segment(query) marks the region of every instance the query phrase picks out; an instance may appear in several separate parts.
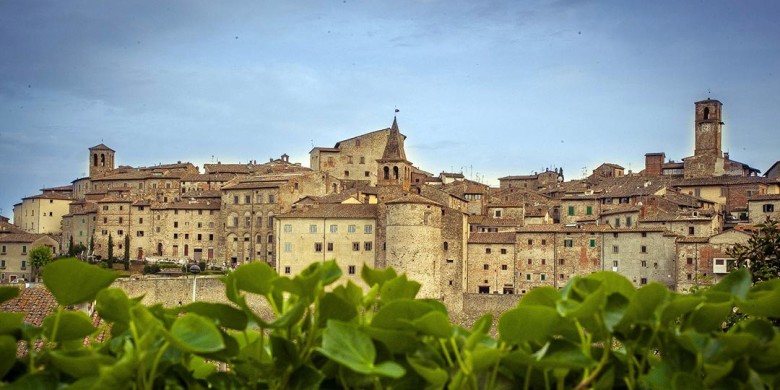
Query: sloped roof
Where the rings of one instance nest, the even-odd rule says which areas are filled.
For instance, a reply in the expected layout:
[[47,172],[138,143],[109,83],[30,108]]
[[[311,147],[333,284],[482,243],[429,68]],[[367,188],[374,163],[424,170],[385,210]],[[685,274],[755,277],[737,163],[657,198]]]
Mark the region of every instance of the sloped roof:
[[403,145],[403,139],[402,139],[399,131],[396,116],[390,129],[390,131],[385,148],[381,160],[388,161],[406,161],[406,157]]
[[429,199],[419,195],[415,194],[406,193],[399,197],[384,203],[389,204],[402,204],[406,203],[417,204],[426,204],[438,206],[443,207],[441,204]]
[[515,232],[477,232],[470,235],[468,241],[469,244],[515,244]]
[[300,208],[294,209],[287,213],[276,216],[281,219],[296,218],[333,218],[356,219],[375,219],[377,216],[377,205],[369,204],[351,204],[329,203],[306,206]]
[[115,151],[104,144],[102,143],[99,144],[88,149],[91,151],[94,150],[106,150],[110,151],[115,152]]

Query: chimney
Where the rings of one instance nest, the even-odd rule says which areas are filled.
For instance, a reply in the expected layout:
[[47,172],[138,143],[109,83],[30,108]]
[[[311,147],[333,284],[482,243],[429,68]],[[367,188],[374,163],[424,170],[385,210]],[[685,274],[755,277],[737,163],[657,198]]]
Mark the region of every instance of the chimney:
[[665,160],[665,153],[661,152],[662,153],[647,153],[645,156],[645,170],[644,175],[653,177],[662,176],[663,164]]

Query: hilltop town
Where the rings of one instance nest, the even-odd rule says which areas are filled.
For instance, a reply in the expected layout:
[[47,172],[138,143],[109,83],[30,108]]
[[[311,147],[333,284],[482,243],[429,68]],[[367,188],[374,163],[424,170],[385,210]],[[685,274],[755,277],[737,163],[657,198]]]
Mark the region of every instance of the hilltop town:
[[46,244],[58,253],[66,252],[71,242],[85,246],[88,258],[107,258],[110,236],[115,254],[122,254],[126,235],[130,237],[129,253],[133,260],[195,262],[227,268],[254,261],[268,262],[282,275],[296,274],[312,262],[336,259],[347,278],[361,285],[360,268],[365,264],[376,268],[392,267],[423,284],[419,296],[443,300],[455,312],[464,306],[464,298],[474,294],[520,295],[537,286],[561,287],[573,276],[609,269],[624,275],[637,286],[657,281],[675,290],[686,290],[698,284],[715,282],[729,271],[731,262],[725,251],[736,243],[745,243],[753,226],[768,218],[780,218],[780,161],[764,172],[733,159],[722,151],[722,103],[711,99],[695,102],[695,148],[692,155],[673,162],[662,152],[646,153],[644,170],[630,173],[618,164],[604,162],[585,179],[567,180],[557,168],[531,175],[501,177],[497,188],[466,179],[462,173],[430,174],[407,159],[404,147],[405,138],[394,118],[392,126],[336,142],[333,147],[313,147],[308,167],[290,161],[286,154],[266,162],[204,164],[203,169],[183,161],[146,167],[116,166],[117,151],[101,143],[88,149],[89,176],[75,179],[68,185],[46,188],[14,205],[12,225],[7,218],[0,220],[1,283],[33,279],[28,257],[32,247]]

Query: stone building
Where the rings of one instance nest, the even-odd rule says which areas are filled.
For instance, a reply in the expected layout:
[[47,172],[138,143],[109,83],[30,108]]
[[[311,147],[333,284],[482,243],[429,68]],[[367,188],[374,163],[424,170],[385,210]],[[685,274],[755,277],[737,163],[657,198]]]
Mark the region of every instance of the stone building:
[[746,244],[751,236],[743,231],[735,230],[731,230],[709,237],[682,237],[677,240],[675,278],[678,291],[689,291],[693,286],[708,285],[716,283],[733,269],[736,261],[726,254],[736,244]]
[[554,186],[563,181],[563,169],[557,169],[551,170],[547,169],[543,172],[530,175],[517,175],[498,178],[500,189],[514,188],[529,189],[535,191],[542,188],[548,188]]
[[780,194],[772,194],[770,195],[760,195],[754,196],[748,199],[748,214],[750,223],[755,224],[762,223],[769,219],[780,221]]
[[515,232],[504,232],[502,233],[472,233],[469,238],[468,245],[465,293],[502,294],[514,294],[517,286],[515,267]]
[[658,282],[665,285],[671,289],[675,288],[676,235],[662,228],[640,228],[617,230],[603,233],[603,262],[605,268],[617,272],[626,277],[637,287],[643,286],[650,282]]
[[[148,223],[142,228],[151,230],[155,233],[148,238],[145,233],[136,234],[135,240],[130,243],[137,249],[133,252],[140,258],[144,256],[161,258],[178,261],[208,262],[209,264],[224,265],[224,261],[219,261],[217,254],[221,243],[229,247],[232,242],[224,242],[222,226],[221,202],[219,198],[208,199],[184,199],[178,202],[154,204],[150,209]],[[140,209],[147,210],[140,203],[133,206]],[[139,224],[139,230],[143,226]]]
[[600,165],[600,166],[593,170],[592,176],[595,178],[607,178],[620,177],[624,176],[624,172],[625,168],[619,165],[612,163],[604,163]]
[[[340,179],[346,183],[376,185],[378,180],[378,165],[377,160],[381,158],[389,139],[391,128],[371,132],[337,142],[333,148],[321,147],[315,147],[310,152],[310,167],[316,171],[327,173],[331,176]],[[399,142],[402,148],[405,136],[401,135],[399,139],[392,142]]]

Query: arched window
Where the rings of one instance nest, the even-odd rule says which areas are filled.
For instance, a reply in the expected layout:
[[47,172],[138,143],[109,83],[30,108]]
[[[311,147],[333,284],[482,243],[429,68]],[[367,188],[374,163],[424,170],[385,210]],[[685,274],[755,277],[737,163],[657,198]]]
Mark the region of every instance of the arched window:
[[97,167],[98,165],[98,158],[96,152],[93,156],[93,166]]
[[389,179],[389,167],[385,166],[383,169],[384,173],[384,179]]
[[262,235],[258,234],[257,236],[256,234],[256,242],[257,244],[261,244],[262,242]]
[[267,241],[269,244],[273,244],[273,235],[271,234],[270,233],[267,237]]
[[708,120],[709,118],[710,110],[709,112],[709,107],[705,107],[704,110],[703,114],[703,118],[704,120]]
[[397,166],[394,166],[393,169],[393,177],[394,179],[398,179],[399,177],[399,170]]
[[101,162],[101,165],[99,166],[104,167],[105,167],[105,155],[101,153],[101,160],[100,158]]
[[189,250],[188,244],[185,244],[184,247],[184,256],[188,256],[188,251],[189,253],[188,248]]

